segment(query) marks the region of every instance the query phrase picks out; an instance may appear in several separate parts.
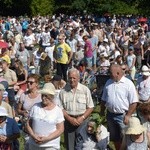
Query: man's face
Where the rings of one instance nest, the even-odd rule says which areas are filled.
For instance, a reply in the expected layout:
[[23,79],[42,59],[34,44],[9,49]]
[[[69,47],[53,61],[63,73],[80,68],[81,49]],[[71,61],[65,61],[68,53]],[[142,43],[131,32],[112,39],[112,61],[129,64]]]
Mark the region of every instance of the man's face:
[[77,87],[79,80],[79,75],[75,72],[70,72],[68,75],[69,81],[72,88],[73,88]]
[[25,47],[23,43],[21,43],[20,46],[20,50],[22,50],[23,51]]
[[6,69],[8,65],[7,66],[7,62],[3,62],[2,65],[2,70],[5,70]]

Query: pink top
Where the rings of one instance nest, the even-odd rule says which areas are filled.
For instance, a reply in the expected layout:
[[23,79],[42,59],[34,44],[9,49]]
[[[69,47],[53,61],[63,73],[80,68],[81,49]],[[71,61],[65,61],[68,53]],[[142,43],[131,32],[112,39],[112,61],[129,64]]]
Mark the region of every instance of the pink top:
[[85,57],[92,57],[93,55],[92,48],[92,44],[90,40],[86,40],[85,43],[84,49],[86,50],[88,47],[88,51],[85,51]]

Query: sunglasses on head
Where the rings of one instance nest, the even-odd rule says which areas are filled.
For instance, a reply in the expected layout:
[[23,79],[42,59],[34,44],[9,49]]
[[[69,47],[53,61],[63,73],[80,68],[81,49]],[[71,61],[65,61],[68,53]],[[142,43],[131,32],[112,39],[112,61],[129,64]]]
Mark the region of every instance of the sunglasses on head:
[[32,84],[36,82],[33,81],[27,81],[27,84],[33,85]]

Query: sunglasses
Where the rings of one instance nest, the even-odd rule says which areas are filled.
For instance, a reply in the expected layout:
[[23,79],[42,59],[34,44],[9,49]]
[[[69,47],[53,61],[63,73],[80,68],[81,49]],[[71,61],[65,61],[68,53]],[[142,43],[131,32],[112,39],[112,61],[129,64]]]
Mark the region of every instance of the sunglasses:
[[45,97],[46,99],[50,99],[50,95],[44,94],[42,94],[42,97]]
[[27,84],[33,85],[32,84],[36,82],[33,81],[27,81]]

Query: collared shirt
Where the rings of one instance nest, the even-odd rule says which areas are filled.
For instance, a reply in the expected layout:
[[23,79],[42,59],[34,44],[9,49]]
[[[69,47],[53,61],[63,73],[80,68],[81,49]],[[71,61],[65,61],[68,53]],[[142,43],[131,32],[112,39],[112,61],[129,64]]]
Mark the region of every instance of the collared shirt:
[[136,89],[132,81],[127,78],[123,76],[119,82],[115,82],[111,79],[109,79],[106,83],[103,92],[102,99],[105,103],[106,101],[106,107],[108,110],[109,111],[113,113],[124,113],[129,110],[129,105],[134,103],[138,102],[138,98],[137,94]]
[[136,87],[138,91],[139,97],[140,100],[147,101],[150,97],[150,76],[145,80],[143,80],[143,77],[138,78],[137,82],[137,86]]
[[[9,85],[10,85],[11,82],[17,82],[17,78],[16,74],[13,70],[9,69],[7,69],[4,74],[4,79],[6,79]],[[8,86],[10,87],[8,88],[13,88],[13,86]]]
[[70,85],[66,85],[64,89],[63,88],[61,92],[60,92],[61,108],[66,110],[66,112],[70,115],[81,115],[85,113],[83,112],[85,112],[87,108],[93,108],[94,106],[93,101],[92,99],[90,90],[86,86],[81,84],[82,83],[78,83],[77,88],[75,92],[71,89]]

